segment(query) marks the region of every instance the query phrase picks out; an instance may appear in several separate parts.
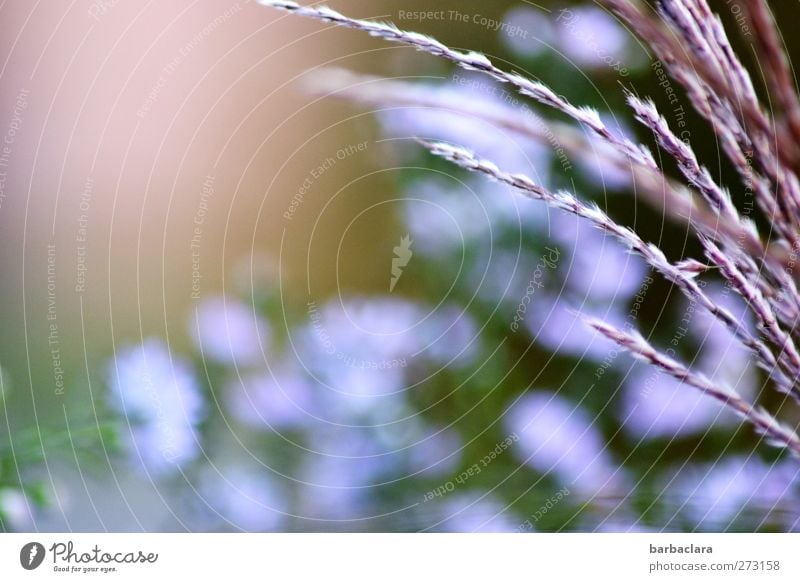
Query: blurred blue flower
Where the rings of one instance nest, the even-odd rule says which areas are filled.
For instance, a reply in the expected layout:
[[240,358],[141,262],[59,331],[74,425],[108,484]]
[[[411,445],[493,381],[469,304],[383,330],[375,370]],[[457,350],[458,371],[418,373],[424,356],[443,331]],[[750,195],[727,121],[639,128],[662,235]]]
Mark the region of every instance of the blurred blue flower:
[[563,257],[558,266],[564,274],[568,289],[574,293],[580,301],[592,301],[605,304],[616,303],[626,303],[639,289],[648,270],[643,261],[630,253],[616,240],[606,235],[586,221],[560,211],[552,216],[554,237],[570,251],[568,256]]
[[439,366],[460,367],[472,361],[481,352],[477,326],[471,316],[456,305],[444,304],[431,311],[427,307],[403,299],[391,298],[353,299],[331,302],[324,305],[313,322],[293,334],[293,344],[302,364],[315,380],[315,398],[322,403],[323,417],[331,422],[348,423],[360,415],[374,423],[391,422],[399,417],[405,404],[407,384],[406,371],[414,359]]
[[[548,169],[551,156],[550,147],[519,138],[512,133],[494,126],[482,120],[462,113],[438,109],[405,108],[381,111],[379,116],[383,133],[397,138],[416,137],[441,140],[461,145],[481,156],[491,155],[492,160],[508,172],[526,172],[539,183],[547,183],[549,176]],[[504,87],[481,76],[458,71],[449,85],[429,86],[430,91],[439,91],[451,96],[454,87],[458,89],[457,99],[470,99],[484,103],[486,107],[503,105],[518,109],[521,116],[529,110],[522,110],[528,104],[511,93]]]
[[422,422],[417,415],[402,422],[378,426],[374,430],[378,442],[387,449],[396,451],[397,464],[407,468],[407,472],[414,475],[414,478],[439,477],[451,474],[458,466],[462,456],[461,451],[464,444],[456,429],[430,426]]
[[613,66],[619,64],[619,68],[624,68],[629,55],[631,37],[608,12],[595,6],[577,6],[563,9],[557,12],[554,26],[558,48],[579,67],[596,68]]
[[473,187],[471,179],[462,185],[438,176],[416,181],[407,191],[413,194],[414,199],[406,201],[404,208],[408,226],[416,250],[432,258],[447,256],[455,252],[459,254],[464,251],[465,246],[473,244],[484,239],[492,221],[489,211]]
[[[698,368],[715,380],[726,384],[745,396],[751,396],[756,390],[758,381],[756,368],[752,353],[739,342],[728,328],[705,310],[697,309],[690,328],[691,337],[700,345],[700,355],[698,359]],[[705,290],[714,303],[730,311],[745,328],[754,333],[755,329],[752,319],[752,313],[741,299],[729,288],[717,283],[711,283]],[[684,300],[684,306],[688,305],[688,301]]]
[[751,507],[763,514],[774,513],[774,518],[779,520],[787,530],[798,530],[800,517],[798,487],[800,483],[800,467],[791,460],[769,465],[757,457],[731,456],[707,465],[689,465],[681,468],[674,487],[681,499],[686,499],[686,510],[701,528],[716,531],[723,531],[740,515],[748,512]]
[[203,478],[202,489],[206,501],[213,511],[235,528],[251,532],[279,531],[286,520],[287,501],[263,468],[257,471],[246,470],[241,465],[230,469],[222,468],[218,472],[207,469]]
[[548,210],[546,205],[526,199],[507,186],[465,176],[463,185],[437,176],[430,178],[416,180],[407,190],[414,197],[405,203],[405,218],[417,251],[435,259],[461,255],[471,249],[491,248],[494,253],[502,250],[496,239],[509,229],[519,231],[532,229],[546,232],[548,225]]
[[269,329],[266,323],[256,315],[252,307],[233,299],[225,298],[212,298],[204,301],[197,306],[191,324],[190,332],[203,357],[225,365],[249,366],[260,363],[263,359],[263,352],[269,345]]
[[412,355],[418,348],[417,327],[426,314],[414,303],[402,298],[350,298],[343,301],[328,301],[315,315],[315,319],[301,330],[300,346],[302,351],[352,367],[377,367],[382,362]]
[[442,503],[440,513],[442,521],[436,529],[443,532],[462,533],[503,533],[516,532],[522,520],[509,511],[502,503],[487,494],[480,494],[475,492],[457,493],[450,496]]
[[499,37],[508,48],[518,55],[531,58],[544,54],[555,41],[555,33],[552,20],[545,15],[542,10],[528,7],[515,7],[508,11],[503,18],[508,30],[521,31],[516,34],[511,34],[500,32]]
[[[591,183],[596,184],[602,197],[620,192],[628,192],[635,187],[634,176],[631,170],[624,163],[621,167],[608,161],[610,159],[618,159],[619,153],[611,144],[588,131],[586,137],[591,147],[587,151],[576,156],[577,165]],[[600,118],[613,135],[619,138],[637,142],[636,135],[622,117],[601,113]]]
[[316,393],[323,410],[322,417],[329,422],[345,424],[364,422],[375,424],[390,422],[405,414],[403,410],[405,401],[405,386],[404,375],[400,367],[382,370],[344,366],[327,368],[323,374],[324,386],[317,386]]
[[472,316],[462,309],[454,305],[445,305],[431,313],[422,326],[420,337],[423,344],[421,348],[422,354],[426,359],[442,366],[458,368],[472,361],[480,352],[480,343],[478,327]]
[[[474,289],[483,300],[494,304],[502,302],[508,303],[508,309],[514,309],[526,292],[526,286],[529,284],[536,261],[521,250],[510,250],[502,247],[492,248],[478,248],[469,268],[469,288]],[[552,276],[552,273],[545,273],[546,278]]]
[[[679,436],[704,432],[713,426],[737,426],[741,420],[715,400],[659,371],[637,363],[629,372],[624,386],[622,417],[627,431],[641,438],[658,438]],[[684,299],[680,323],[671,341],[673,350],[690,338],[700,346],[700,352],[692,366],[715,380],[731,387],[744,397],[751,397],[757,388],[757,376],[751,353],[745,349],[727,328],[706,311]],[[728,289],[712,283],[704,291],[718,305],[727,309],[748,328],[752,329],[746,306]]]
[[369,429],[336,427],[320,428],[309,432],[309,448],[312,452],[304,455],[300,478],[303,483],[300,499],[302,516],[320,519],[344,520],[365,517],[375,501],[374,497],[381,479],[397,469],[396,458],[377,444]]
[[111,406],[124,417],[130,425],[128,444],[133,458],[141,461],[147,470],[157,473],[173,470],[176,466],[195,458],[200,452],[199,436],[196,431],[197,425],[204,419],[206,412],[204,401],[189,365],[171,354],[167,345],[158,339],[149,339],[139,346],[120,349],[108,369],[111,390],[110,395]]
[[226,392],[229,410],[237,420],[252,427],[265,429],[269,428],[276,431],[301,428],[308,426],[318,412],[310,382],[301,372],[283,365],[271,370],[249,375],[241,379],[230,381]]
[[626,487],[627,477],[614,462],[607,451],[604,437],[594,425],[593,419],[577,404],[551,392],[537,391],[520,398],[507,413],[504,424],[507,431],[519,435],[519,442],[511,448],[517,457],[541,473],[552,473],[561,483],[587,496],[619,495]]
[[671,437],[704,432],[712,425],[729,425],[738,424],[738,419],[715,400],[652,367],[637,363],[628,374],[623,391],[623,404],[620,416],[626,430],[637,437],[648,439]]
[[23,492],[18,489],[8,488],[0,489],[0,515],[3,519],[2,520],[3,531],[33,531],[35,527],[32,511],[32,503]]
[[[572,355],[599,361],[608,356],[617,347],[614,343],[592,330],[580,319],[575,309],[562,299],[543,290],[536,294],[528,310],[525,322],[530,333],[537,343],[557,353]],[[581,313],[598,317],[620,328],[624,328],[625,314],[619,309],[608,306],[604,309],[585,304],[578,307]]]

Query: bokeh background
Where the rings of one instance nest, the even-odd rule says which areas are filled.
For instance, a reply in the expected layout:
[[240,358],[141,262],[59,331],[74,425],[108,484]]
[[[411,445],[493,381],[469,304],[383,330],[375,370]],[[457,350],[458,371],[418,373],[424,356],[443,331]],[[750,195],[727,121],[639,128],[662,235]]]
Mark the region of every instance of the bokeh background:
[[[544,119],[559,117],[439,60],[350,31],[286,16],[250,1],[214,3],[101,0],[54,3],[7,0],[0,5],[0,163],[0,320],[0,531],[791,531],[799,528],[798,464],[770,449],[712,402],[620,354],[575,321],[574,309],[636,325],[704,371],[757,400],[765,379],[729,336],[620,246],[580,222],[422,154],[409,137],[424,136],[460,143],[550,186],[574,189],[677,257],[698,253],[689,235],[632,196],[628,175],[610,171],[592,157],[565,160],[550,148],[449,110],[362,107],[309,94],[308,86],[327,66],[404,79],[456,100],[507,106]],[[646,49],[595,2],[442,2],[438,19],[419,17],[431,3],[340,0],[334,7],[358,17],[380,17],[462,48],[481,50],[498,63],[542,81],[578,103],[596,106],[615,129],[650,143],[624,106],[621,85],[653,97],[673,124],[684,113],[692,146],[736,195],[742,196],[712,137],[674,82],[679,104],[672,103]],[[746,61],[759,70],[746,38],[738,36],[735,3],[713,1]],[[710,277],[709,292],[733,310],[746,313],[732,293]],[[799,17],[797,5],[773,3],[780,23]]]

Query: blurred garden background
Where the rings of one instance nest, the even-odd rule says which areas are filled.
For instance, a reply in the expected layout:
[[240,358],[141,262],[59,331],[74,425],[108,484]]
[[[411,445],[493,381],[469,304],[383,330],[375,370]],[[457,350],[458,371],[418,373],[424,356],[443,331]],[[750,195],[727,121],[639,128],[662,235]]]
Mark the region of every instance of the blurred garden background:
[[[0,140],[0,266],[0,531],[795,531],[800,529],[800,464],[763,444],[713,401],[633,360],[584,328],[575,310],[638,327],[697,368],[757,401],[766,379],[730,335],[619,244],[588,225],[424,154],[413,138],[438,138],[466,146],[551,187],[569,189],[601,206],[677,258],[700,255],[689,234],[637,199],[628,175],[564,153],[557,140],[542,145],[468,115],[434,107],[358,105],[318,94],[330,67],[417,83],[434,95],[484,108],[511,107],[524,119],[561,119],[490,81],[404,47],[279,13],[249,1],[222,3],[96,1],[54,6],[10,0],[0,5]],[[456,48],[481,50],[499,64],[544,82],[574,102],[596,107],[615,131],[652,143],[626,109],[622,87],[652,98],[724,183],[731,173],[713,136],[638,40],[595,2],[405,2],[339,0],[333,7],[353,16],[380,18],[435,37]],[[733,2],[712,2],[758,81],[758,69]],[[711,274],[706,288],[717,301],[745,317],[744,305]],[[779,24],[796,21],[800,7],[772,2]],[[780,402],[761,401],[780,415]],[[791,55],[799,39],[786,36]]]

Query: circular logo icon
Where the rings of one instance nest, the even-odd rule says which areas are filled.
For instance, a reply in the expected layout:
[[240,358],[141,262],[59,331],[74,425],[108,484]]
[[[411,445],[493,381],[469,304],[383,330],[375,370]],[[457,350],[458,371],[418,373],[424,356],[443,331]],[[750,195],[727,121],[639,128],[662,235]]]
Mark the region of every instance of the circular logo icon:
[[27,570],[33,570],[40,566],[45,557],[45,549],[43,545],[37,542],[31,542],[24,545],[20,552],[20,562],[23,568]]

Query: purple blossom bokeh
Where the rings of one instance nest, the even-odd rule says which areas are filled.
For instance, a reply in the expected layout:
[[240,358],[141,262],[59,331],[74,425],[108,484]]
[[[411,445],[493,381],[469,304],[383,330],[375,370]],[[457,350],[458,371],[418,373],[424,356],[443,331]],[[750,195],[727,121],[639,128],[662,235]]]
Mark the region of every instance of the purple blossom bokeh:
[[128,426],[123,430],[134,463],[149,471],[158,474],[172,471],[182,464],[196,458],[201,452],[200,437],[197,427],[207,414],[207,406],[199,388],[192,369],[185,361],[172,355],[166,344],[157,339],[148,339],[143,344],[120,349],[108,369],[111,388],[110,403]]

